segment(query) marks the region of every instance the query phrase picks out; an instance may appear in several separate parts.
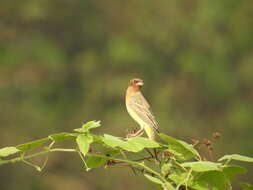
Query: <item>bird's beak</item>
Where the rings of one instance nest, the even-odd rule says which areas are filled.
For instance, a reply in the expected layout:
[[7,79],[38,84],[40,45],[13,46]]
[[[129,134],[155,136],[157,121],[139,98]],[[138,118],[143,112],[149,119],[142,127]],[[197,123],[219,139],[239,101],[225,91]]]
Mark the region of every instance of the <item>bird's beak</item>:
[[139,86],[143,86],[145,84],[141,81],[136,84]]

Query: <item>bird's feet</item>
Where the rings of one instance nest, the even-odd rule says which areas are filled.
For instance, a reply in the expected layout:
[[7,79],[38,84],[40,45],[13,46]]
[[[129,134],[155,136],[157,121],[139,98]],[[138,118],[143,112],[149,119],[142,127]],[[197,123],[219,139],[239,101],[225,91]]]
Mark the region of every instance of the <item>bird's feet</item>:
[[143,129],[141,129],[137,131],[135,130],[134,130],[128,134],[127,134],[126,138],[128,139],[129,138],[141,136],[143,133]]

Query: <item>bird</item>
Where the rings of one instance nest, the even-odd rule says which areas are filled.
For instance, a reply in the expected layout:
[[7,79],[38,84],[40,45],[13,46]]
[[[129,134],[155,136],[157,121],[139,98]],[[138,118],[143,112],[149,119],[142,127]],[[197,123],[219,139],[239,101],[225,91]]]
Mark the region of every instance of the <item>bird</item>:
[[127,136],[128,138],[133,137],[140,136],[144,133],[142,132],[145,131],[149,139],[154,140],[156,132],[157,133],[159,133],[158,126],[149,104],[141,92],[141,88],[142,88],[144,84],[143,80],[138,78],[133,78],[130,82],[128,87],[126,91],[125,101],[127,110],[129,114],[140,126],[140,130],[139,130],[135,133]]

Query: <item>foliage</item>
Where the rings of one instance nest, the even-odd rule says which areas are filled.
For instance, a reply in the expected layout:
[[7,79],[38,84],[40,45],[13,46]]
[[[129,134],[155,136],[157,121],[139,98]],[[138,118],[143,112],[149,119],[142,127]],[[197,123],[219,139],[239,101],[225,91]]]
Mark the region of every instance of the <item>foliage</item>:
[[[100,1],[88,0],[61,1],[37,0],[7,0],[1,2],[0,14],[1,18],[0,25],[0,146],[3,147],[40,138],[51,134],[69,130],[79,125],[86,118],[100,118],[108,128],[106,132],[101,128],[97,130],[102,134],[107,133],[116,136],[122,136],[127,128],[135,125],[124,109],[123,97],[125,88],[132,77],[139,77],[145,80],[143,91],[158,121],[160,130],[174,137],[182,139],[189,137],[207,138],[211,132],[218,131],[223,134],[222,141],[218,141],[214,157],[234,152],[253,157],[252,141],[253,127],[253,92],[252,88],[253,78],[253,18],[253,0],[240,1],[236,0],[191,1],[187,0],[154,1],[136,0],[125,1],[119,0]],[[129,176],[118,175],[113,171],[105,178],[100,178],[100,187],[87,185],[93,183],[88,181],[90,173],[82,173],[83,178],[75,177],[76,182],[70,182],[73,176],[68,168],[74,173],[79,170],[77,163],[70,162],[63,165],[65,160],[58,156],[54,160],[62,166],[52,168],[47,175],[42,178],[33,175],[33,171],[27,170],[25,175],[20,174],[21,167],[2,167],[0,174],[0,189],[24,189],[28,190],[41,189],[67,190],[73,188],[77,190],[88,189],[113,189],[107,180],[117,179],[113,185],[115,189],[127,190],[129,186],[136,185],[135,189],[150,189],[147,183],[137,183],[139,178],[130,179]],[[59,182],[50,175],[59,176],[61,187],[55,187]],[[100,174],[96,169],[93,174],[98,176],[91,179],[95,182]],[[250,164],[247,171],[253,176],[253,168]],[[64,179],[62,175],[62,171],[66,171]]]
[[[47,158],[42,167],[29,162],[28,160],[38,156],[52,152],[69,152],[78,153],[87,171],[93,168],[97,168],[102,167],[107,168],[118,165],[123,165],[132,169],[135,174],[139,173],[144,175],[147,179],[154,183],[159,185],[163,190],[177,190],[181,189],[196,190],[228,190],[232,189],[232,183],[238,175],[247,172],[244,168],[239,166],[230,164],[231,160],[246,162],[253,162],[253,158],[237,154],[227,155],[214,162],[203,160],[203,159],[193,145],[169,136],[163,133],[159,134],[162,142],[158,142],[142,137],[125,138],[112,136],[107,134],[100,136],[90,132],[90,130],[95,128],[100,127],[100,122],[90,121],[78,129],[73,130],[78,133],[62,133],[49,135],[48,137],[13,147],[5,147],[0,149],[0,165],[22,161],[40,171],[45,167]],[[53,148],[56,142],[66,140],[76,140],[76,147],[71,149],[61,148]],[[29,151],[43,146],[50,141],[49,145],[44,147],[44,150],[29,154]],[[242,189],[247,190],[252,189],[252,185],[246,183],[242,183]],[[7,158],[12,155],[14,158]],[[97,147],[100,147],[99,152]],[[154,150],[153,154],[151,150]]]

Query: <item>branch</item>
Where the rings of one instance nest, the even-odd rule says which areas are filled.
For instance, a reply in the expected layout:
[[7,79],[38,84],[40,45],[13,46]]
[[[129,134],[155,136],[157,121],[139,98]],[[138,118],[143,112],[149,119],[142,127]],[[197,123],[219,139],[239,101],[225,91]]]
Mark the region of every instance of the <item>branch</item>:
[[[19,162],[25,160],[25,159],[29,159],[46,154],[53,152],[74,152],[78,153],[79,151],[75,149],[71,149],[53,148],[55,149],[50,149],[40,152],[39,152],[25,156],[18,157],[8,160],[1,160],[0,165]],[[166,179],[159,174],[159,173],[148,167],[142,162],[141,163],[139,162],[128,160],[112,157],[99,154],[95,154],[87,153],[87,156],[94,156],[106,159],[122,162],[127,163],[134,166],[138,166],[155,175],[160,178],[163,182],[166,182]]]
[[77,152],[77,150],[75,149],[69,149],[53,148],[55,149],[50,149],[40,152],[39,152],[25,156],[17,157],[12,159],[6,160],[0,160],[0,165],[8,164],[11,163],[15,163],[21,161],[25,160],[23,159],[28,159],[42,155],[47,154],[51,152]]

